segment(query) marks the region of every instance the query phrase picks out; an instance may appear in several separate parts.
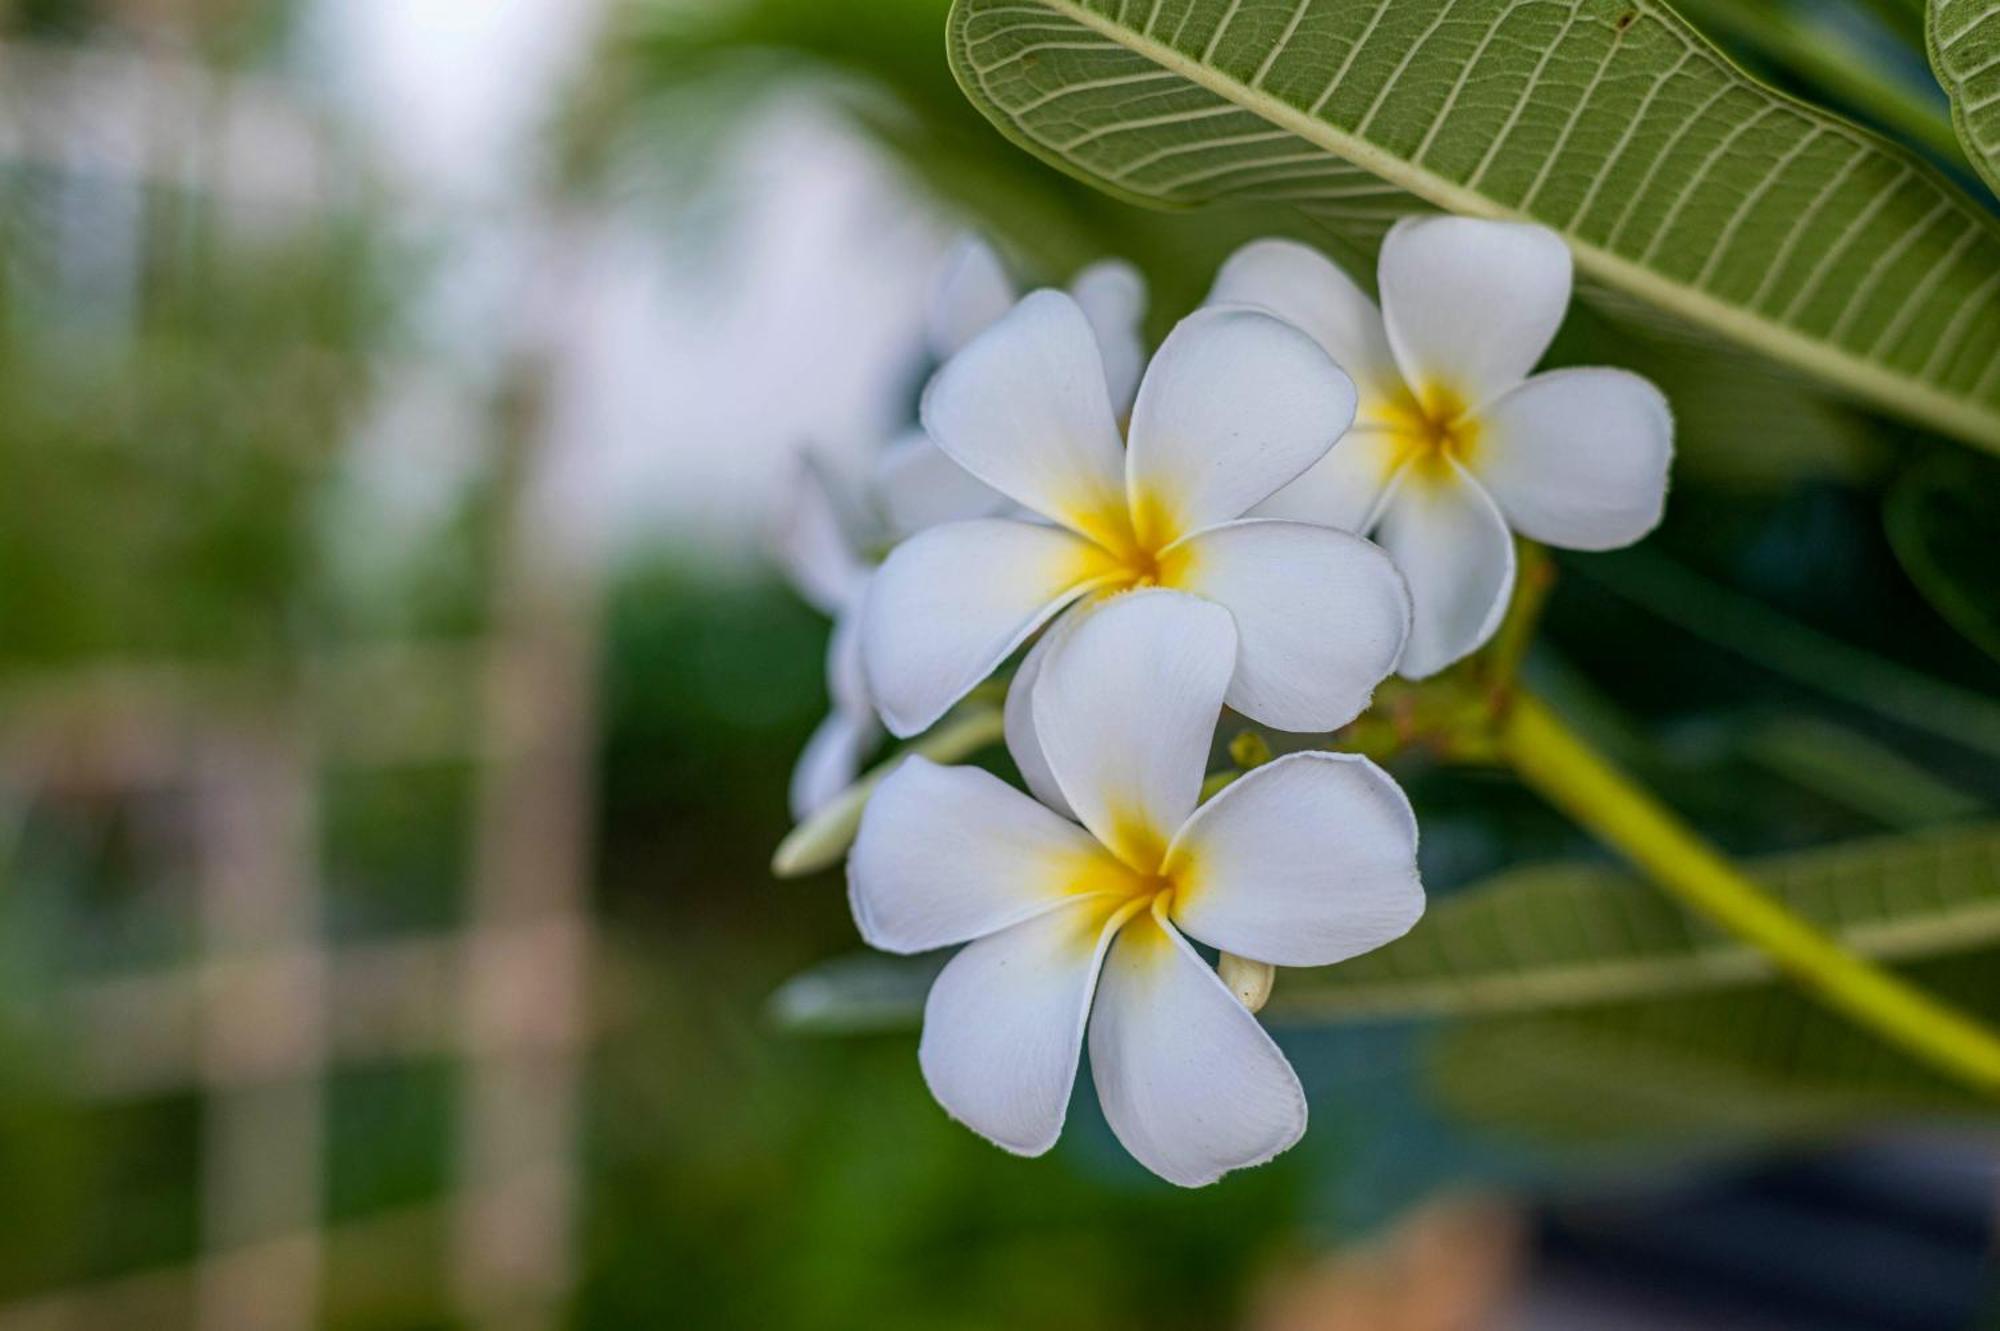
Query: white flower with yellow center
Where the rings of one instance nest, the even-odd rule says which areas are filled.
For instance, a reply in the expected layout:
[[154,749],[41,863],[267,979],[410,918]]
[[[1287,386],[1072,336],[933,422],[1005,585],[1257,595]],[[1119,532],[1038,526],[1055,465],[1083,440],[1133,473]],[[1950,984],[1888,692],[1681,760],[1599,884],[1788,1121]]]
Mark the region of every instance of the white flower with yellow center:
[[900,954],[968,943],[939,974],[927,999],[919,1058],[929,1089],[952,1116],[1007,1150],[1033,1156],[1054,1145],[1065,1117],[1087,1027],[1093,1079],[1108,1123],[1133,1157],[1168,1181],[1194,1187],[1279,1154],[1303,1135],[1308,1110],[1298,1079],[1273,1040],[1187,940],[1275,966],[1330,965],[1402,936],[1422,913],[1424,898],[1415,863],[1417,827],[1400,787],[1363,757],[1321,752],[1295,753],[1252,771],[1197,809],[1214,727],[1238,661],[1233,617],[1217,605],[1168,590],[1125,595],[1077,625],[1047,658],[1031,702],[1044,755],[1075,822],[980,770],[906,759],[869,802],[849,863],[851,906],[865,940]]
[[[1317,524],[1243,519],[1244,513],[1316,462],[1349,425],[1354,387],[1312,339],[1278,318],[1250,309],[1200,310],[1173,329],[1144,374],[1123,445],[1090,322],[1067,294],[1042,290],[1031,294],[942,368],[925,395],[921,416],[932,439],[966,469],[1047,522],[995,518],[935,526],[897,547],[870,583],[860,637],[870,691],[892,733],[909,736],[927,728],[1037,630],[1072,604],[1094,605],[1134,587],[1167,586],[1215,600],[1233,613],[1240,644],[1228,705],[1274,728],[1299,731],[1331,730],[1356,716],[1399,657],[1410,613],[1401,578],[1379,548]],[[1028,656],[1010,694],[1010,733],[1033,729],[1026,701],[1043,656],[1061,637],[1060,625]],[[1053,803],[1056,794],[1030,743],[1016,736],[1032,788]]]
[[[867,581],[888,546],[938,523],[997,513],[1009,507],[1007,500],[968,473],[916,428],[883,447],[865,478],[843,487],[821,458],[802,457],[783,497],[776,538],[779,560],[800,596],[834,620],[825,672],[832,709],[801,752],[793,771],[788,802],[796,819],[816,811],[854,783],[863,759],[881,736],[861,665],[857,617]],[[1105,368],[1108,390],[1119,414],[1129,411],[1143,359],[1141,327],[1146,305],[1145,281],[1135,268],[1122,260],[1104,260],[1083,268],[1068,288],[1089,321]],[[1007,313],[1016,300],[1016,289],[994,249],[970,235],[956,244],[935,286],[926,318],[927,348],[942,362]]]
[[1379,265],[1380,308],[1325,256],[1296,242],[1266,240],[1241,248],[1221,269],[1209,302],[1265,308],[1310,333],[1355,380],[1360,396],[1354,429],[1326,459],[1259,509],[1259,514],[1319,522],[1375,537],[1393,556],[1409,583],[1416,618],[1400,671],[1409,678],[1427,677],[1478,648],[1496,631],[1516,575],[1512,531],[1556,547],[1598,551],[1631,544],[1653,528],[1662,514],[1674,431],[1666,400],[1651,383],[1631,373],[1607,368],[1562,369],[1529,377],[1563,321],[1572,291],[1572,257],[1559,235],[1539,226],[1451,217],[1423,217],[1401,221],[1383,242]]

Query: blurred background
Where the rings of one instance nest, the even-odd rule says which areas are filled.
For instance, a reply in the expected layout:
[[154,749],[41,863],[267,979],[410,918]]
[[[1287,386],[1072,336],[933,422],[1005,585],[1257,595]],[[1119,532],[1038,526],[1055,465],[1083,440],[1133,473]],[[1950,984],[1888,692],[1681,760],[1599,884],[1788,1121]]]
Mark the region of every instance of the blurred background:
[[[1314,1130],[1281,1161],[1193,1195],[1160,1184],[1119,1153],[1086,1094],[1052,1155],[1020,1162],[950,1124],[924,1091],[907,1028],[817,1036],[782,1030],[766,1005],[788,976],[857,946],[837,875],[773,881],[790,762],[823,711],[824,622],[781,583],[770,557],[773,507],[802,447],[856,472],[913,415],[928,299],[955,236],[982,232],[1030,285],[1115,254],[1147,271],[1155,337],[1199,298],[1222,254],[1291,218],[1147,215],[1089,192],[1006,145],[957,95],[942,60],[943,0],[13,0],[0,23],[0,1328],[1090,1328],[1412,1331],[2000,1327],[1991,1249],[2000,1160],[1993,1113],[1776,986],[1533,1017],[1296,1024],[1279,1032],[1313,1096]],[[1557,358],[1633,365],[1669,389],[1683,432],[1668,527],[1637,552],[1563,560],[1532,676],[1566,713],[1735,853],[1893,844],[2000,874],[2000,561],[2000,465],[1828,402],[1749,363],[1634,335],[1577,314]],[[1963,173],[1904,0],[1691,1],[1680,7],[1755,71],[1859,116]],[[1407,765],[1437,901],[1502,872],[1605,862],[1585,839],[1504,777]],[[2000,1018],[2000,942],[1924,963],[1925,982]]]

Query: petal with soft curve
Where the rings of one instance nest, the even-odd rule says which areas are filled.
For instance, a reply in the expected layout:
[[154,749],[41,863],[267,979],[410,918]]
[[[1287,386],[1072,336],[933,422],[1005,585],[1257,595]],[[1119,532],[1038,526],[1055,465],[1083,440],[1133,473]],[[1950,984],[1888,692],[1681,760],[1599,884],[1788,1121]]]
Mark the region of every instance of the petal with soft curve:
[[858,551],[852,520],[845,512],[826,462],[810,454],[800,454],[783,486],[773,536],[773,548],[789,581],[807,602],[827,615],[838,615],[857,595],[870,567]]
[[1365,420],[1377,403],[1396,400],[1405,391],[1401,373],[1390,348],[1380,308],[1337,264],[1312,247],[1285,239],[1258,239],[1239,248],[1222,264],[1206,302],[1211,305],[1248,304],[1263,308],[1307,332],[1354,381],[1360,396],[1359,415]]
[[1176,838],[1166,866],[1176,884],[1171,919],[1191,937],[1238,956],[1281,966],[1327,966],[1373,950],[1406,933],[1424,911],[1424,897],[1416,861],[1419,828],[1402,788],[1369,760],[1349,753],[1304,752],[1287,755],[1245,774],[1198,809]]
[[1105,1116],[1120,1141],[1141,1164],[1168,1181],[1184,1187],[1204,1186],[1233,1170],[1266,1162],[1299,1141],[1307,1124],[1307,1105],[1299,1080],[1272,1038],[1174,928],[1147,912],[1124,926],[1104,961],[1088,1033],[1092,1073]]
[[1453,462],[1411,467],[1398,479],[1375,534],[1406,579],[1412,603],[1412,630],[1397,672],[1409,679],[1427,678],[1474,651],[1489,639],[1503,618],[1514,583],[1515,555],[1512,537],[1501,514],[1479,484]]
[[835,617],[829,639],[826,666],[826,680],[829,697],[835,710],[872,718],[875,710],[867,688],[861,645],[862,606],[865,596],[865,585],[858,596]]
[[1069,290],[1091,324],[1102,352],[1109,394],[1114,411],[1121,417],[1130,411],[1145,360],[1142,327],[1147,297],[1145,280],[1137,268],[1121,260],[1103,260],[1083,268],[1070,283]]
[[1311,337],[1279,318],[1247,306],[1199,309],[1175,327],[1149,364],[1133,409],[1126,462],[1129,490],[1140,537],[1166,541],[1243,515],[1321,459],[1353,422],[1356,398],[1353,384]]
[[1547,350],[1562,322],[1572,294],[1572,260],[1566,245],[1556,233],[1539,225],[1447,216],[1406,217],[1391,230],[1382,247],[1378,274],[1388,338],[1408,384],[1427,405],[1446,393],[1462,407],[1475,409],[1522,382]]
[[1387,496],[1402,449],[1394,433],[1383,427],[1358,425],[1343,436],[1325,456],[1295,480],[1250,511],[1252,516],[1307,522],[1365,534],[1374,523]]
[[1079,819],[1108,847],[1139,872],[1155,871],[1171,837],[1197,803],[1216,724],[1237,654],[1236,635],[1229,613],[1216,604],[1177,592],[1155,589],[1120,594],[1090,612],[1049,655],[1033,688],[1034,726],[1050,769]]
[[1081,309],[1066,292],[1034,291],[944,364],[925,389],[920,412],[926,432],[961,466],[1000,492],[1044,516],[1088,533],[1103,528],[1106,513],[1122,511],[1124,457],[1095,334]]
[[944,522],[996,515],[1008,507],[1008,499],[957,464],[921,430],[910,430],[883,449],[876,462],[873,479],[875,499],[892,538],[899,540]]
[[817,727],[795,762],[788,793],[789,808],[794,820],[803,820],[851,787],[858,776],[862,759],[879,737],[880,730],[872,715],[833,710]]
[[1090,611],[1093,603],[1087,599],[1073,605],[1068,612],[1057,617],[1030,648],[1010,682],[1004,709],[1004,730],[1007,747],[1030,792],[1046,806],[1070,818],[1075,816],[1049,764],[1034,723],[1033,693],[1047,658]]
[[926,1002],[919,1058],[927,1086],[950,1116],[1009,1152],[1031,1156],[1047,1151],[1060,1135],[1071,1094],[1096,980],[1112,932],[1105,928],[1107,913],[1101,899],[1076,903],[1041,915],[970,943],[939,973]]
[[1635,374],[1610,368],[1573,368],[1536,375],[1480,412],[1480,429],[1468,465],[1496,502],[1515,531],[1553,546],[1582,550],[1609,550],[1634,543],[1654,528],[1662,517],[1673,445],[1673,420],[1666,398],[1651,382]]
[[1232,613],[1238,636],[1236,667],[1226,697],[1228,705],[1257,721],[1281,730],[1323,732],[1345,725],[1367,707],[1375,686],[1393,672],[1409,635],[1412,615],[1409,594],[1392,560],[1380,547],[1358,536],[1327,527],[1265,519],[1247,519],[1202,531],[1184,542],[1184,567],[1172,585],[1216,601]]
[[1007,313],[1017,297],[1015,287],[996,251],[978,236],[963,236],[947,255],[943,271],[934,288],[927,316],[927,339],[932,356],[943,362]]
[[980,768],[938,765],[915,755],[901,761],[869,798],[848,864],[850,906],[863,939],[878,949],[907,954],[960,943],[992,933],[1122,880],[1122,871],[1086,832]]
[[1096,546],[1058,528],[999,518],[943,524],[923,531],[898,547],[869,581],[862,612],[861,645],[868,688],[890,732],[905,738],[929,727],[1080,591],[1096,560]]

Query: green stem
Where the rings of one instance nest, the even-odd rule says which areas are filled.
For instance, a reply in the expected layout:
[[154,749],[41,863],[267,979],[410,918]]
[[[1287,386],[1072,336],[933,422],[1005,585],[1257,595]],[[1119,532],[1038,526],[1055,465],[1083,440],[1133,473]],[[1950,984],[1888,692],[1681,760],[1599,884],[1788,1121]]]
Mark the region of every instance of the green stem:
[[1585,744],[1536,698],[1518,695],[1501,724],[1501,753],[1526,783],[1613,848],[1689,908],[1757,948],[1814,996],[1913,1056],[1989,1094],[2000,1095],[2000,1038],[1976,1021],[1852,953],[1775,900],[1665,808]]

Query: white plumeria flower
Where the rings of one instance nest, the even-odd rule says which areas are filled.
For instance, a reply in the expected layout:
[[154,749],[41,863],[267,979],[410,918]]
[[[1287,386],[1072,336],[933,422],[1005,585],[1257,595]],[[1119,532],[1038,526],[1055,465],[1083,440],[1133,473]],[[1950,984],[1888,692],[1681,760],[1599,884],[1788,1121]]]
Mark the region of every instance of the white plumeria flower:
[[[777,543],[781,562],[801,596],[834,620],[827,661],[827,685],[833,708],[800,754],[791,779],[789,803],[794,818],[805,818],[850,787],[881,733],[859,660],[858,611],[869,575],[890,545],[937,523],[1000,513],[1009,502],[943,454],[921,429],[911,429],[882,450],[859,494],[843,495],[822,463],[809,458],[797,469],[785,499]],[[993,248],[974,236],[956,245],[933,292],[925,333],[930,351],[942,362],[1007,313],[1015,301],[1015,289]],[[1130,263],[1110,259],[1085,267],[1069,288],[1090,321],[1105,365],[1108,389],[1121,414],[1129,409],[1143,360],[1142,325],[1146,302],[1144,279]]]
[[[1200,310],[1173,329],[1145,374],[1132,412],[1129,447],[1122,447],[1089,323],[1070,296],[1036,291],[942,368],[924,397],[923,420],[932,438],[961,465],[1047,522],[997,518],[935,526],[897,547],[870,583],[860,638],[869,686],[889,730],[903,737],[923,731],[1042,626],[1074,603],[1093,608],[1120,592],[1156,584],[1196,593],[1230,609],[1241,641],[1228,704],[1264,724],[1295,731],[1330,731],[1357,716],[1397,660],[1409,628],[1409,598],[1383,551],[1357,537],[1316,524],[1242,519],[1244,513],[1319,459],[1352,419],[1354,387],[1309,337],[1281,320],[1253,309]],[[1025,700],[1043,657],[1063,636],[1060,624],[1030,654],[1010,693],[1010,727],[1034,793],[1060,808],[1060,794],[1025,734],[1034,724]]]
[[[1121,418],[1130,411],[1145,358],[1142,329],[1147,300],[1144,278],[1134,266],[1121,260],[1103,260],[1081,269],[1067,288],[1089,321],[1099,346],[1114,410]],[[956,244],[934,293],[928,320],[928,344],[937,361],[947,361],[1008,312],[1020,295],[995,250],[976,236],[966,236]]]
[[1674,433],[1668,404],[1651,382],[1622,370],[1582,367],[1529,376],[1563,321],[1572,290],[1572,256],[1558,235],[1542,226],[1426,216],[1400,221],[1383,243],[1379,265],[1380,309],[1331,261],[1304,245],[1271,239],[1239,249],[1218,273],[1211,304],[1251,304],[1271,311],[1310,333],[1354,379],[1360,398],[1354,430],[1326,459],[1258,510],[1260,514],[1314,521],[1377,537],[1407,577],[1416,617],[1400,673],[1425,678],[1473,651],[1498,629],[1516,575],[1512,531],[1556,547],[1597,551],[1631,544],[1653,529],[1662,514]]
[[794,818],[804,818],[853,785],[864,757],[878,744],[882,733],[862,669],[858,628],[867,583],[884,551],[896,542],[935,523],[994,513],[1005,507],[1007,500],[962,469],[917,430],[885,447],[860,493],[839,484],[822,460],[809,455],[801,458],[786,491],[775,543],[779,560],[800,597],[833,620],[825,676],[832,708],[800,754],[792,774],[788,801]]
[[833,620],[825,676],[832,709],[808,741],[793,769],[788,800],[794,818],[804,818],[853,783],[863,757],[879,742],[881,733],[861,668],[858,633],[859,611],[874,563],[854,529],[859,524],[857,514],[843,514],[837,488],[819,459],[802,455],[787,488],[776,534],[776,554],[791,583],[805,601]]
[[1048,763],[1078,821],[1061,816],[981,770],[906,759],[869,802],[849,863],[850,899],[861,934],[875,947],[903,954],[968,943],[942,970],[927,999],[919,1058],[929,1089],[950,1114],[999,1146],[1024,1156],[1045,1153],[1060,1136],[1087,1028],[1094,1082],[1108,1123],[1135,1159],[1171,1183],[1195,1187],[1280,1154],[1303,1135],[1308,1111],[1300,1084],[1277,1045],[1186,939],[1272,965],[1327,965],[1367,952],[1405,933],[1423,912],[1415,820],[1400,787],[1364,757],[1300,752],[1254,770],[1197,809],[1212,736],[1238,654],[1232,616],[1211,602],[1158,589],[1122,597],[1077,627],[1048,658],[1032,700]]

